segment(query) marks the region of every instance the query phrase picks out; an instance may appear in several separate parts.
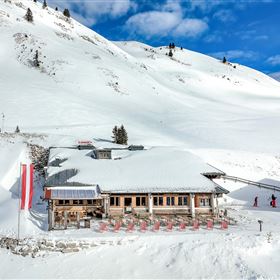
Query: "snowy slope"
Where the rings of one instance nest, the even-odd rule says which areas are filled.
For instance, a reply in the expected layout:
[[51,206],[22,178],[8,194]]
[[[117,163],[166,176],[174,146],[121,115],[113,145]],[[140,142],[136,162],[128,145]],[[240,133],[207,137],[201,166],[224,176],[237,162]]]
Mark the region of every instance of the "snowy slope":
[[[176,49],[172,60],[167,55],[167,47],[155,48],[136,42],[110,42],[93,31],[81,25],[72,19],[68,22],[61,14],[50,9],[43,10],[40,3],[26,0],[0,2],[0,28],[1,40],[0,63],[6,67],[0,67],[0,112],[6,113],[6,130],[13,130],[17,124],[23,130],[75,136],[79,138],[105,137],[109,139],[113,125],[124,123],[128,130],[130,141],[152,145],[182,145],[192,148],[220,148],[272,152],[279,151],[278,145],[280,138],[279,133],[273,128],[279,123],[280,91],[280,83],[261,73],[240,65],[225,65],[213,58],[192,51]],[[39,58],[42,62],[39,70],[30,65],[35,53],[35,49],[39,51]],[[27,7],[31,7],[34,17],[34,23],[27,22],[24,17]],[[270,145],[262,145],[269,140]]]
[[[67,21],[61,14],[50,9],[43,10],[41,3],[28,0],[0,0],[0,113],[5,113],[5,131],[13,131],[18,124],[23,132],[45,132],[48,137],[33,141],[45,146],[71,146],[79,140],[94,139],[94,143],[103,147],[111,146],[110,140],[112,127],[123,123],[127,129],[130,143],[151,146],[172,146],[179,150],[187,149],[228,174],[278,185],[280,181],[280,134],[277,129],[280,121],[280,83],[258,71],[236,64],[224,64],[213,58],[184,49],[176,48],[172,60],[166,54],[169,50],[165,47],[156,48],[137,42],[111,42],[73,20]],[[255,278],[280,279],[279,261],[280,213],[279,208],[271,209],[268,200],[273,192],[232,182],[217,182],[232,192],[220,202],[239,223],[225,232],[217,228],[210,232],[204,228],[195,233],[189,229],[185,232],[166,232],[163,228],[158,234],[134,232],[130,235],[123,230],[117,235],[111,232],[104,234],[97,232],[98,222],[91,229],[47,232],[46,206],[40,198],[42,191],[41,182],[36,178],[32,211],[21,215],[21,237],[75,240],[85,239],[99,245],[75,254],[47,253],[44,258],[14,256],[6,249],[0,249],[0,278],[119,278]],[[0,235],[16,237],[18,218],[18,199],[17,195],[19,162],[29,162],[27,143],[34,140],[23,137],[3,134],[0,138]],[[34,14],[34,23],[29,23],[23,18],[29,6]],[[36,50],[39,50],[40,69],[33,68],[32,63]],[[259,196],[260,208],[251,207],[255,195]],[[263,233],[258,232],[258,218],[264,221]],[[171,162],[173,169],[177,165]]]

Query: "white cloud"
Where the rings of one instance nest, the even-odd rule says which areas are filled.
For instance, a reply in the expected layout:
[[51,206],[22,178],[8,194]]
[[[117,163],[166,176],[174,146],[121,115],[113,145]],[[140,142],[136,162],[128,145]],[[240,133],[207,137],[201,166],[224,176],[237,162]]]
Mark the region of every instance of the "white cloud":
[[174,28],[180,23],[181,19],[177,13],[168,12],[154,11],[148,11],[150,12],[139,13],[130,17],[127,21],[125,25],[126,30],[132,33],[139,34],[144,36],[148,38],[155,35],[162,36],[162,37],[166,35]]
[[229,60],[239,59],[241,58],[249,60],[256,60],[259,56],[260,55],[256,52],[247,50],[228,50],[230,51],[225,51],[213,53],[210,53],[209,55],[219,59],[221,59],[224,57],[228,58],[226,59]]
[[208,29],[208,25],[205,21],[198,19],[185,19],[180,22],[180,23],[176,28],[174,31],[174,35],[177,36],[192,37],[196,37],[200,35]]
[[214,12],[213,18],[216,19],[220,20],[221,21],[226,23],[228,22],[232,22],[236,21],[236,19],[232,11],[231,10],[223,9],[221,10],[220,10],[215,13]]
[[85,24],[90,26],[101,20],[105,20],[109,18],[117,18],[125,15],[131,10],[136,10],[137,4],[132,0],[102,0],[104,1],[96,0],[89,1],[83,0],[62,1],[60,0],[49,0],[48,4],[53,7],[58,6],[62,9],[63,8],[69,8],[73,17]]
[[192,18],[184,18],[182,8],[179,2],[173,1],[168,0],[161,8],[161,10],[153,11],[148,11],[136,14],[132,16],[126,21],[125,28],[129,33],[141,35],[148,39],[154,36],[160,37],[164,37],[168,35],[173,36],[180,36],[191,37],[193,38],[198,36],[208,29],[208,25],[204,20]]
[[274,66],[279,65],[280,65],[280,55],[274,55],[276,56],[272,56],[267,59],[267,63],[268,63]]

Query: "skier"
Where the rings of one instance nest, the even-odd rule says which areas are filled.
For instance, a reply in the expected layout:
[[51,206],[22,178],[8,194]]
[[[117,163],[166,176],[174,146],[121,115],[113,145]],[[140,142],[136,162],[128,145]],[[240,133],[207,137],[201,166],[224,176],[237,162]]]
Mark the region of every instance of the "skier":
[[276,198],[274,194],[272,194],[271,200],[272,198],[271,205],[274,209],[276,206],[276,202],[277,196]]
[[258,196],[256,196],[254,200],[253,208],[254,207],[258,207]]

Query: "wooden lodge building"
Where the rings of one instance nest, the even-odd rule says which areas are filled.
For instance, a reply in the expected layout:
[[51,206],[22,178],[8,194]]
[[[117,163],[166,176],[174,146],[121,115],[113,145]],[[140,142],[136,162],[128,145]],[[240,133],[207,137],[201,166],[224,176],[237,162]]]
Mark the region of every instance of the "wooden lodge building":
[[186,151],[173,148],[158,148],[144,149],[140,148],[114,149],[107,148],[89,150],[81,149],[53,148],[50,152],[45,189],[45,198],[49,204],[49,229],[64,228],[71,226],[80,226],[89,227],[91,218],[97,217],[122,216],[129,213],[141,216],[156,215],[188,215],[192,217],[199,215],[214,215],[218,210],[217,197],[228,192],[210,179],[220,177],[224,173],[205,163],[198,157]]

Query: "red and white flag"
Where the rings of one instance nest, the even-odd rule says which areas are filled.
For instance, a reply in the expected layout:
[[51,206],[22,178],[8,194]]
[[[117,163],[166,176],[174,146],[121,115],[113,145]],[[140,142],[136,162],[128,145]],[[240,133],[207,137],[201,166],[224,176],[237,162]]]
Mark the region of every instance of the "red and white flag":
[[22,164],[21,167],[21,209],[24,210],[30,209],[32,206],[33,186],[33,181],[34,165],[32,164],[26,165],[28,164]]

